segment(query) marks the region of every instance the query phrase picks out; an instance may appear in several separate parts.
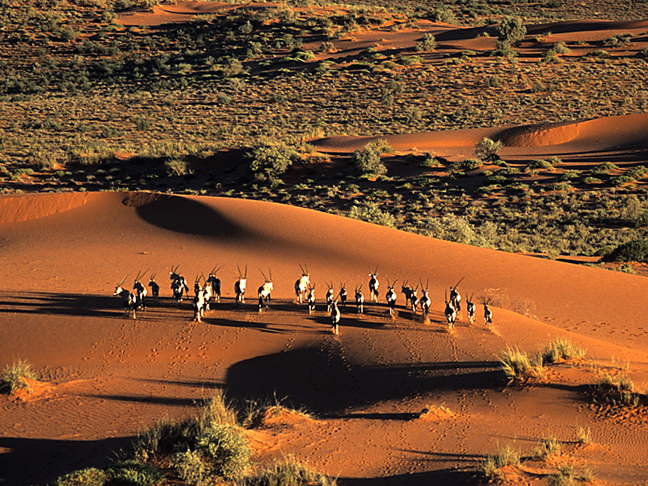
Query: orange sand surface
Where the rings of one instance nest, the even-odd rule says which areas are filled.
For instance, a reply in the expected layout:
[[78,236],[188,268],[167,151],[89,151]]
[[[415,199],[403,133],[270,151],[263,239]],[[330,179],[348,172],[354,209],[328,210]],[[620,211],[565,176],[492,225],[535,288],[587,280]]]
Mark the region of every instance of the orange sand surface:
[[[184,417],[193,410],[193,401],[222,388],[233,401],[277,396],[314,413],[315,420],[265,430],[257,436],[258,457],[265,461],[289,452],[347,484],[468,484],[474,481],[476,464],[499,445],[511,443],[529,453],[542,437],[557,436],[572,460],[592,466],[599,480],[613,484],[639,483],[648,477],[647,419],[644,410],[590,405],[583,392],[602,369],[618,374],[628,367],[630,376],[643,387],[648,363],[643,277],[446,242],[309,210],[258,201],[134,193],[91,193],[82,195],[22,196],[0,198],[4,214],[21,212],[0,224],[0,273],[4,283],[0,299],[0,367],[18,358],[30,361],[47,384],[22,400],[0,395],[0,483],[10,485],[43,484],[70,470],[106,464],[138,431],[163,417]],[[587,349],[585,364],[552,366],[548,383],[522,388],[508,387],[497,362],[503,350],[512,345],[533,352],[560,335]],[[168,272],[176,264],[190,282],[219,263],[224,298],[197,324],[189,301],[177,306],[170,297]],[[343,309],[340,336],[332,336],[323,298],[327,284],[367,287],[369,268],[378,266],[382,299],[359,316],[352,304]],[[126,318],[113,288],[125,277],[129,287],[138,271],[156,274],[163,296],[134,319]],[[454,332],[449,332],[443,315],[445,291],[463,278],[459,289],[478,303],[487,298],[493,303],[494,326],[488,330],[480,318],[470,326],[463,310]],[[384,299],[387,281],[428,282],[433,305],[429,323],[403,307],[404,299],[399,291],[398,318],[390,319]],[[317,293],[318,307],[314,315],[294,302],[293,282],[302,274],[299,265],[307,265]],[[275,290],[269,310],[258,313],[254,290],[264,282],[260,270],[273,277]],[[233,284],[238,275],[237,265],[248,268],[248,299],[242,307],[233,304]],[[575,445],[576,430],[583,425],[592,429],[593,444]],[[424,408],[443,404],[452,412],[416,418]],[[47,197],[55,210],[44,210]]]

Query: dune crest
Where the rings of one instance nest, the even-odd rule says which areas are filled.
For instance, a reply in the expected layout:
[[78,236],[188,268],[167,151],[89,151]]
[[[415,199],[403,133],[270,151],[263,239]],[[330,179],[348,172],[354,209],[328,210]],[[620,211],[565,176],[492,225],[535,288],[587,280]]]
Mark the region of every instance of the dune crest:
[[29,197],[19,196],[8,196],[0,197],[0,223],[12,223],[42,218],[54,214],[64,212],[85,205],[88,200],[88,193],[75,192],[77,193],[70,193],[34,195]]
[[558,145],[574,140],[580,133],[580,123],[566,122],[568,123],[557,123],[538,125],[532,125],[512,128],[504,130],[498,137],[507,147],[532,147]]

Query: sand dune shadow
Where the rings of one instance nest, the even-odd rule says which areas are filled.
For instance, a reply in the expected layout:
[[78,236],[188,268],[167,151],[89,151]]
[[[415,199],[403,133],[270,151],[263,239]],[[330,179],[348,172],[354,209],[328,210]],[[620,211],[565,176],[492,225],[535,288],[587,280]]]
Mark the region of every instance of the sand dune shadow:
[[215,237],[223,239],[234,239],[249,235],[247,231],[215,209],[193,199],[177,196],[155,194],[143,199],[138,199],[131,197],[125,199],[124,204],[136,207],[136,214],[150,224],[174,232],[202,236]]
[[262,400],[272,396],[286,397],[294,407],[302,407],[316,414],[338,416],[345,409],[386,400],[398,400],[421,393],[444,390],[500,388],[503,383],[499,363],[486,361],[466,362],[405,363],[386,366],[351,365],[338,350],[335,345],[323,348],[309,347],[256,357],[239,362],[229,368],[225,381],[229,396],[236,400]]

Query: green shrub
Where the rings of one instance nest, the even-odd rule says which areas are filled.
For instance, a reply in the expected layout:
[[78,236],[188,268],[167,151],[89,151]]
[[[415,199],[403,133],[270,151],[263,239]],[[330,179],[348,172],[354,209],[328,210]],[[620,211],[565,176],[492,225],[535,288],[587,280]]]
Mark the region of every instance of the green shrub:
[[235,427],[227,425],[216,425],[205,430],[197,439],[195,444],[196,450],[201,452],[204,457],[208,459],[212,474],[225,480],[238,479],[243,476],[249,467],[249,460],[252,452],[246,440],[239,429]]
[[137,486],[154,486],[162,484],[165,478],[161,471],[152,465],[143,463],[135,460],[130,460],[117,463],[106,470],[106,472],[110,479],[116,483]]
[[374,176],[382,175],[387,173],[387,169],[381,159],[381,154],[391,151],[391,149],[385,140],[378,140],[380,141],[367,143],[361,150],[356,150],[354,153],[353,158],[355,166],[359,173],[363,175]]
[[514,44],[524,38],[527,32],[526,28],[523,24],[521,18],[509,16],[504,16],[497,28],[498,38],[499,40]]
[[610,252],[604,259],[606,261],[631,262],[648,262],[648,240],[634,240],[620,245]]
[[466,159],[466,160],[453,163],[448,167],[449,172],[466,171],[473,170],[478,168],[483,165],[483,161],[479,159]]
[[27,380],[38,380],[38,375],[32,368],[32,364],[22,360],[17,360],[6,367],[0,376],[0,391],[13,394],[19,390],[25,389],[26,391],[31,392],[31,388]]
[[524,171],[527,172],[535,170],[540,170],[555,171],[554,167],[550,162],[546,160],[539,159],[531,162],[525,167]]
[[552,49],[556,54],[561,55],[569,54],[573,51],[567,47],[563,41],[562,41],[554,43]]
[[382,211],[377,203],[373,202],[368,202],[361,206],[354,205],[350,210],[347,215],[350,218],[356,219],[388,227],[395,228],[396,226],[396,218],[388,212]]
[[619,168],[618,166],[610,162],[604,162],[593,167],[589,172],[593,175],[605,175],[609,174],[612,170],[618,170]]
[[53,482],[53,486],[103,486],[108,481],[108,476],[105,471],[95,468],[88,468],[72,472],[58,478]]
[[254,175],[255,179],[259,181],[274,181],[279,180],[279,176],[285,173],[292,164],[300,160],[300,156],[296,150],[282,142],[274,144],[260,142],[248,149],[243,157],[249,162],[249,166]]
[[207,485],[211,477],[210,468],[203,458],[201,454],[195,451],[188,450],[174,454],[172,462],[173,466],[181,479],[192,485]]
[[437,44],[435,38],[435,36],[430,33],[426,33],[423,38],[423,39],[417,42],[415,48],[416,51],[431,51],[437,48]]
[[503,147],[503,142],[493,140],[485,136],[477,145],[475,151],[475,155],[481,159],[485,161],[494,161],[499,159],[497,154]]

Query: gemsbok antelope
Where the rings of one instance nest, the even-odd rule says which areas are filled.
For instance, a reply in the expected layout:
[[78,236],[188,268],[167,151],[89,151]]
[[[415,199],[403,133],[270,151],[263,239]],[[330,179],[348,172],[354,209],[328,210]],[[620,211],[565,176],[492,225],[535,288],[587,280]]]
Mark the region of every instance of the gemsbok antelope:
[[457,314],[457,310],[452,301],[452,300],[448,301],[447,295],[446,293],[445,300],[446,305],[445,310],[446,321],[447,320],[449,328],[451,331],[453,330]]
[[326,295],[327,311],[329,311],[330,312],[333,301],[334,289],[332,281],[330,284],[326,284],[328,285],[328,289]]
[[460,312],[461,308],[461,296],[457,290],[458,286],[463,280],[466,277],[462,277],[458,283],[453,287],[450,287],[450,301],[453,305],[457,312]]
[[245,296],[247,277],[247,264],[245,267],[245,271],[246,272],[242,273],[240,268],[237,264],[237,266],[239,277],[237,281],[236,280],[234,287],[236,298],[236,304],[245,304]]
[[369,286],[370,298],[372,301],[377,302],[379,298],[378,289],[379,289],[378,272],[377,274],[378,267],[376,267],[375,271],[372,272],[370,268],[370,275]]
[[202,322],[202,318],[204,317],[204,313],[207,308],[207,301],[203,289],[199,290],[193,298],[192,304],[194,309],[194,321],[198,322]]
[[138,307],[144,307],[145,305],[144,299],[147,295],[146,287],[139,281],[144,277],[148,270],[143,273],[138,273],[134,281],[133,291],[135,291]]
[[395,317],[395,309],[396,305],[397,295],[396,291],[394,290],[397,279],[391,284],[387,278],[388,285],[388,289],[386,294],[386,298],[389,309],[390,315],[391,317]]
[[184,277],[177,273],[179,266],[174,267],[170,273],[171,287],[173,294],[174,298],[178,304],[182,301],[184,292],[189,292],[189,288],[186,281]]
[[309,286],[308,292],[306,297],[307,301],[309,314],[311,314],[316,311],[315,310],[316,306],[315,299],[315,285],[311,285],[313,286]]
[[339,309],[337,305],[337,301],[333,301],[330,308],[330,315],[332,327],[332,331],[334,335],[339,335],[339,323],[341,318],[341,314]]
[[420,296],[419,306],[421,309],[424,319],[428,316],[431,305],[431,299],[430,299],[427,285],[424,289],[421,284],[422,289],[421,292],[421,298]]
[[405,307],[410,309],[415,312],[418,301],[417,291],[418,287],[417,288],[413,288],[407,285],[408,283],[407,281],[402,285],[401,292],[405,297]]
[[269,307],[269,302],[271,299],[271,293],[273,290],[272,272],[269,269],[269,278],[260,270],[265,280],[264,284],[258,288],[258,297],[259,313],[263,308],[268,309]]
[[362,286],[358,287],[359,286],[356,286],[355,291],[355,301],[356,303],[357,313],[363,313],[364,309],[364,303],[365,299],[363,294],[362,293]]
[[489,307],[489,303],[485,301],[484,301],[483,305],[484,309],[484,319],[486,326],[490,328],[490,327],[492,323],[492,312]]
[[346,288],[346,282],[345,282],[341,285],[340,290],[338,296],[342,307],[346,309],[346,304],[348,296],[348,294]]
[[120,283],[115,287],[115,291],[113,295],[121,297],[124,308],[125,316],[128,316],[131,310],[133,314],[133,319],[136,319],[136,311],[138,307],[138,304],[136,295],[126,289],[122,288],[123,283],[127,277],[124,277]]
[[297,303],[301,304],[304,300],[309,289],[310,277],[307,266],[303,267],[300,263],[300,268],[302,272],[301,276],[295,283],[295,291]]
[[154,301],[156,301],[159,297],[159,293],[160,287],[155,280],[155,275],[157,274],[152,274],[149,280],[148,285],[151,289],[151,295]]
[[474,324],[475,318],[476,307],[473,301],[473,299],[474,293],[473,293],[470,298],[467,299],[466,304],[467,313],[469,321],[470,324]]
[[203,277],[202,274],[201,276],[197,276],[194,283],[194,296],[198,296],[201,292],[202,293],[202,289],[201,281]]
[[206,285],[207,284],[211,285],[212,296],[216,302],[220,302],[221,296],[221,280],[217,276],[218,271],[223,268],[223,264],[219,267],[215,266],[209,274]]

